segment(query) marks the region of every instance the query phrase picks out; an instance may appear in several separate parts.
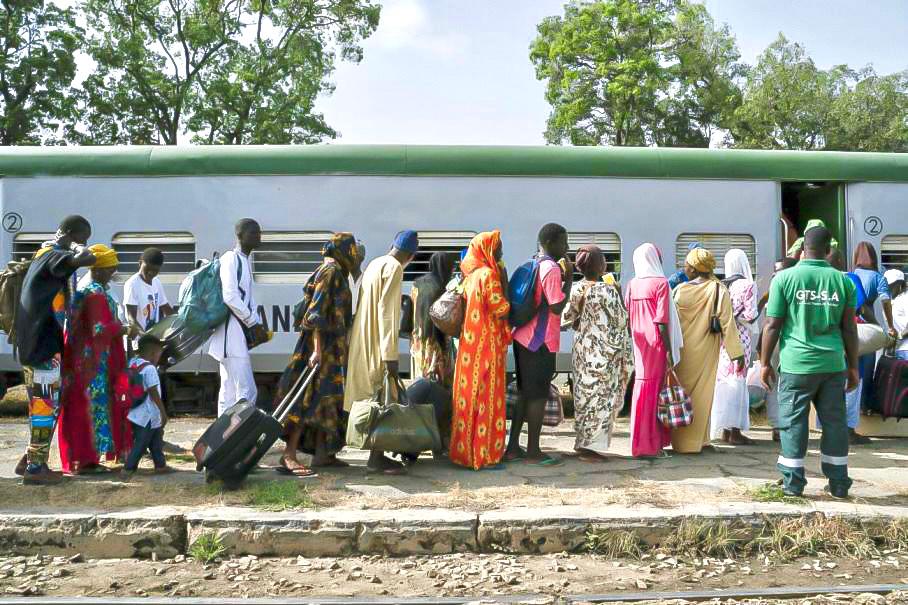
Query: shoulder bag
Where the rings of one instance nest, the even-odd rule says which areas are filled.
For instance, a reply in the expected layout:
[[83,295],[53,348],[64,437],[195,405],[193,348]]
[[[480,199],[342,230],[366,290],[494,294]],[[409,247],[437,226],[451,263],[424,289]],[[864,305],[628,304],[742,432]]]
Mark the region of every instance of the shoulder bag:
[[657,413],[657,417],[664,426],[671,429],[686,427],[692,423],[693,419],[692,400],[680,383],[673,368],[669,368],[666,377],[666,385],[660,392]]
[[718,316],[718,309],[721,283],[717,281],[715,289],[715,298],[712,313],[709,324],[709,332],[717,334],[722,333],[722,327],[721,322]]

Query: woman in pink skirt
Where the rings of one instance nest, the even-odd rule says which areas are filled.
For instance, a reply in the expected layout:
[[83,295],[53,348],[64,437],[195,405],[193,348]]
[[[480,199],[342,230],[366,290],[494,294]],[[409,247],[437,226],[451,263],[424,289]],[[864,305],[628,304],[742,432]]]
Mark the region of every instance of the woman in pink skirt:
[[638,247],[633,254],[635,276],[628,285],[625,298],[634,345],[635,377],[631,415],[631,447],[633,457],[649,457],[666,456],[663,448],[670,444],[670,431],[662,425],[657,416],[659,393],[664,384],[669,362],[673,359],[673,365],[680,361],[681,335],[677,312],[674,307],[668,282],[664,275],[661,254],[654,244],[647,243]]

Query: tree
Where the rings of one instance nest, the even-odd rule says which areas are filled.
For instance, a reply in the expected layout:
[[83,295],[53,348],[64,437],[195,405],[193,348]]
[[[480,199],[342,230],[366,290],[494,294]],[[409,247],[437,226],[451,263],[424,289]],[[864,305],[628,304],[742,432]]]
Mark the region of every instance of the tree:
[[0,118],[0,146],[50,144],[58,142],[57,131],[63,121],[73,122],[76,118],[76,108],[71,89],[76,70],[74,55],[78,46],[78,32],[72,13],[40,0],[3,0],[0,4]]
[[737,49],[727,27],[717,29],[704,7],[679,0],[598,0],[594,2],[576,2],[566,5],[563,16],[546,18],[537,26],[538,36],[531,45],[530,58],[535,65],[537,79],[547,80],[546,99],[553,106],[545,135],[548,142],[588,145],[667,145],[708,146],[715,125],[730,115],[738,98],[733,80],[739,70]]
[[87,46],[98,67],[85,82],[82,100],[87,109],[83,127],[71,127],[68,138],[79,143],[175,144],[189,132],[195,142],[226,143],[265,143],[314,142],[336,135],[312,109],[317,95],[331,89],[330,79],[338,49],[342,58],[358,62],[363,55],[358,43],[377,28],[380,8],[369,0],[84,0],[84,10],[94,29]]
[[829,111],[827,126],[825,130],[826,149],[838,150],[893,152],[908,152],[908,71],[880,77],[870,67],[858,74],[859,79],[854,86],[844,90],[835,98]]
[[781,34],[761,55],[756,66],[747,70],[742,105],[736,109],[732,133],[735,146],[750,148],[775,149],[822,149],[826,143],[824,134],[830,110],[837,93],[853,74],[844,66],[838,66],[827,72],[817,68],[800,44],[790,42]]

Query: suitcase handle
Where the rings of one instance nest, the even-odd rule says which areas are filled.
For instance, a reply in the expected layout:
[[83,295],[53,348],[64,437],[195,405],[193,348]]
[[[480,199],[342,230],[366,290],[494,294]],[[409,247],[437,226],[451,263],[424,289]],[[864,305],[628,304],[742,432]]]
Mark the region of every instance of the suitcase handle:
[[283,424],[288,416],[291,410],[299,400],[306,389],[317,373],[319,365],[315,365],[302,372],[288,393],[274,411],[273,416],[279,423]]

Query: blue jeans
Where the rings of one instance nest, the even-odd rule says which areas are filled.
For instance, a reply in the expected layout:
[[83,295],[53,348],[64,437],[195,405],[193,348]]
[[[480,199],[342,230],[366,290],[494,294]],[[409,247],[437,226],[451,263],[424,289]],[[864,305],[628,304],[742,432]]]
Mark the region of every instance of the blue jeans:
[[125,470],[131,472],[136,470],[141,459],[148,450],[149,450],[156,469],[164,468],[166,465],[166,461],[163,450],[163,436],[164,432],[163,427],[155,428],[151,428],[150,424],[144,427],[131,422],[134,440],[134,444],[124,466]]

